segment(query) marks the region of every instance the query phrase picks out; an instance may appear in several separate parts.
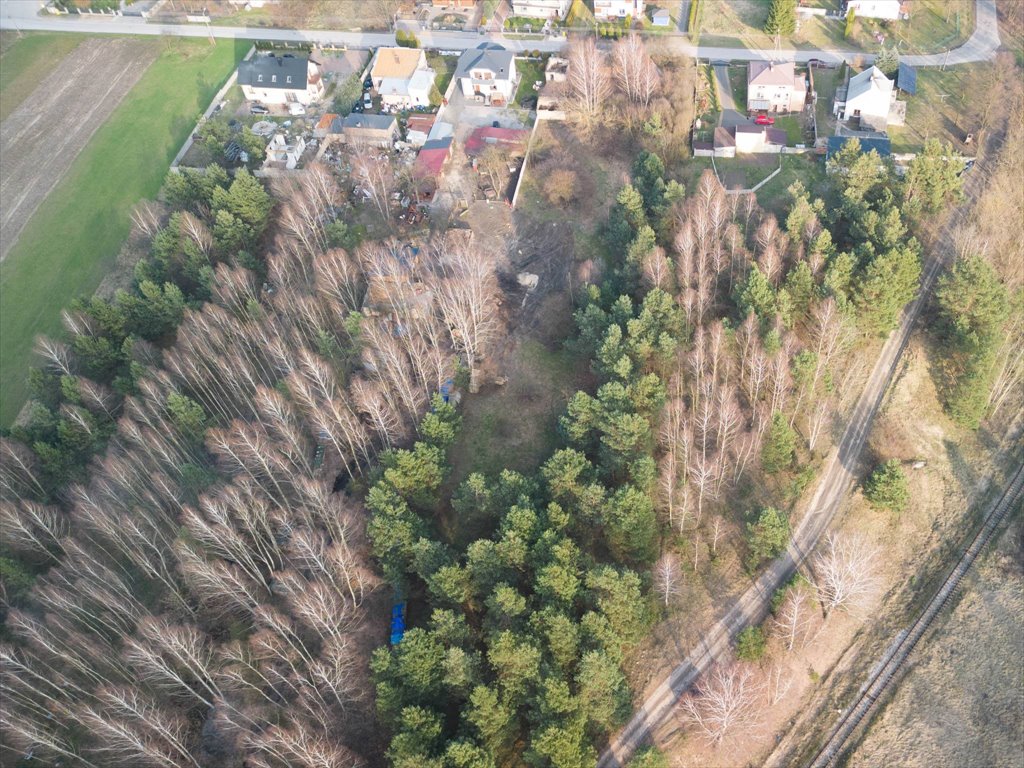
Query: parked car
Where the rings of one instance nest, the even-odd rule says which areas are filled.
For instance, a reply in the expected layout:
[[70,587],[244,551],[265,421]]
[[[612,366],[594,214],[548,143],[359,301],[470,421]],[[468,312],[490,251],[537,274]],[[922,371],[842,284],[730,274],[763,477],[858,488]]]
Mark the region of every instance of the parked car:
[[305,115],[306,113],[305,107],[301,103],[294,102],[289,103],[288,108],[289,114],[295,116]]
[[369,92],[364,92],[363,97],[363,104],[364,108],[372,108],[373,101],[371,96]]
[[257,115],[262,115],[269,114],[269,110],[267,107],[260,104],[251,104],[250,107],[250,114]]
[[758,114],[755,119],[755,124],[760,125],[768,126],[773,125],[775,121],[773,117],[765,114]]

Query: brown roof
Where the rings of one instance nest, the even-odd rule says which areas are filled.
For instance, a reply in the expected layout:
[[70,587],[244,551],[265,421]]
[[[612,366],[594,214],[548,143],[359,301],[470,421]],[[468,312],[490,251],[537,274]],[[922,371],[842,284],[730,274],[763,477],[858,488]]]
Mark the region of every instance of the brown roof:
[[768,127],[766,131],[766,137],[767,143],[772,144],[786,146],[788,138],[786,131],[782,129]]
[[714,141],[713,146],[717,148],[735,147],[736,142],[734,137],[727,127],[720,126],[715,128],[713,136]]
[[781,62],[751,61],[749,65],[748,84],[767,85],[786,85],[792,87],[795,81],[795,71],[793,62]]
[[338,115],[333,113],[325,113],[320,119],[316,127],[316,130],[325,131],[329,130],[334,119],[338,117]]
[[413,114],[408,116],[407,127],[409,131],[417,131],[428,134],[435,121],[436,114]]
[[371,77],[375,79],[382,78],[408,78],[412,76],[419,64],[422,51],[418,49],[400,48],[378,48],[377,56],[372,69]]

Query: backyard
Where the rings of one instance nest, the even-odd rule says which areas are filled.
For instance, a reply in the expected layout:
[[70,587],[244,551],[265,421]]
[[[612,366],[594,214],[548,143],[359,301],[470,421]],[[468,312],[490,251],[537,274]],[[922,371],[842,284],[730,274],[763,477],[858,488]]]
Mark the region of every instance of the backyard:
[[520,80],[514,100],[517,107],[530,108],[532,99],[534,107],[537,94],[534,85],[537,81],[543,82],[545,78],[544,74],[546,59],[533,59],[517,58],[515,64]]
[[0,311],[0,423],[11,424],[27,395],[26,374],[32,362],[32,346],[36,335],[60,333],[60,312],[75,296],[91,294],[113,263],[130,228],[130,210],[141,199],[156,196],[172,159],[202,111],[251,45],[248,41],[224,40],[211,45],[207,40],[148,40],[160,53],[113,113],[97,131],[21,233],[20,238],[0,266],[0,288],[5,296]]
[[[798,30],[793,36],[782,40],[782,46],[805,50],[826,47],[840,47],[846,50],[877,51],[878,45],[875,34],[885,35],[887,45],[898,44],[901,53],[935,53],[958,45],[969,37],[974,27],[974,0],[914,0],[909,20],[888,22],[875,19],[857,19],[851,37],[844,38],[845,21],[840,18],[811,17],[800,21]],[[774,44],[773,38],[763,32],[771,0],[730,0],[714,3],[714,12],[705,12],[703,17],[701,43],[705,45],[719,45],[752,49],[771,49]],[[813,4],[834,13],[840,10],[840,0],[818,0]]]
[[968,131],[978,133],[981,117],[978,113],[980,104],[1000,88],[992,78],[993,66],[987,63],[964,65],[945,69],[922,68],[917,71],[917,93],[913,96],[905,96],[907,103],[906,125],[902,126],[890,126],[888,130],[894,152],[898,153],[919,151],[927,138],[938,138],[943,142],[950,142],[957,151],[973,155],[973,148],[962,143]]

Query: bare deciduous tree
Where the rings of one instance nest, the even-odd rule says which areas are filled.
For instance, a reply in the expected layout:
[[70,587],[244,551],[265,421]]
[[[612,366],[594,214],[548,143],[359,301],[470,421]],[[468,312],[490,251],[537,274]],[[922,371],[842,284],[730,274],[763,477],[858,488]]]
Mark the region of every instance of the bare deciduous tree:
[[808,593],[804,589],[797,587],[792,587],[787,590],[786,596],[775,617],[774,622],[779,631],[781,639],[786,645],[788,651],[792,651],[796,642],[803,639],[809,628],[811,617]]
[[668,606],[672,598],[679,595],[681,590],[681,571],[678,556],[670,552],[665,552],[655,564],[653,573],[654,585],[655,590],[664,602],[665,606]]
[[389,157],[385,154],[374,154],[369,152],[359,153],[353,162],[352,173],[353,177],[369,200],[376,206],[382,217],[388,218],[390,209],[390,198],[396,182],[395,177],[395,171]]
[[596,45],[594,38],[587,37],[572,42],[569,51],[567,81],[574,100],[574,106],[582,128],[587,131],[592,127],[603,109],[610,90],[610,80],[605,55]]
[[757,675],[752,667],[735,662],[718,662],[695,685],[695,692],[684,697],[679,703],[683,716],[698,727],[704,737],[715,746],[720,745],[729,734],[752,727],[757,723],[759,714],[758,703],[764,686],[757,680]]
[[862,533],[846,534],[828,533],[822,551],[814,557],[814,567],[817,577],[816,582],[819,598],[827,613],[838,607],[850,612],[856,612],[862,610],[875,593],[879,585],[877,569],[878,548]]
[[660,77],[657,67],[651,59],[640,36],[635,34],[630,34],[618,41],[613,48],[615,81],[622,93],[633,103],[647,109],[660,84]]

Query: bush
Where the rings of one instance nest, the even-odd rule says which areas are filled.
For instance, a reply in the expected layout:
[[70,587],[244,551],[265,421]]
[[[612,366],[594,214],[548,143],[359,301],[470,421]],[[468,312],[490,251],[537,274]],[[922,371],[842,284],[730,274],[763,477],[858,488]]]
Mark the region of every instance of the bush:
[[749,626],[740,632],[737,638],[736,651],[737,658],[743,661],[759,661],[763,656],[766,649],[766,636],[762,628],[757,626]]
[[904,510],[909,500],[909,490],[906,477],[898,459],[890,459],[875,469],[864,485],[864,494],[871,505],[877,509],[886,509],[898,513]]
[[396,44],[401,47],[416,48],[420,48],[420,42],[414,33],[403,30],[398,30],[395,34]]
[[569,169],[561,168],[553,171],[544,182],[543,187],[546,196],[551,203],[557,205],[565,205],[574,199],[578,183],[577,173]]
[[848,39],[852,36],[856,17],[855,10],[854,8],[850,8],[847,14],[846,19],[844,33],[844,38]]

